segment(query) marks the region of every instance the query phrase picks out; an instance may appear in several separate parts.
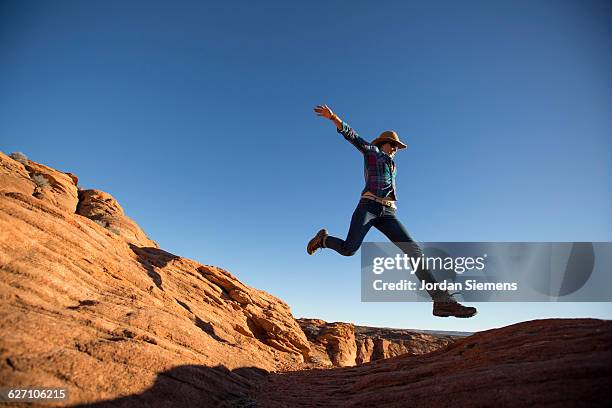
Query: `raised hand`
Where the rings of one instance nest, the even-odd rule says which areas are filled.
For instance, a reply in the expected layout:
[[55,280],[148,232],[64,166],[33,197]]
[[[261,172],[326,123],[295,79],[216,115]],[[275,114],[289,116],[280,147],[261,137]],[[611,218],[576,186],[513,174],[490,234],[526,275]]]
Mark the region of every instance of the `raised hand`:
[[324,117],[328,119],[331,119],[334,114],[330,108],[326,105],[317,105],[314,109],[314,110],[318,116],[320,116]]

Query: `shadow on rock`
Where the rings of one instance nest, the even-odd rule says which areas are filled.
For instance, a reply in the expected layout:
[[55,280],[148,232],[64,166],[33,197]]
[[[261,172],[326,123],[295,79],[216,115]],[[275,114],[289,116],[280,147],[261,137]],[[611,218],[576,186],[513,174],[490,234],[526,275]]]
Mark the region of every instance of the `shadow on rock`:
[[216,334],[213,327],[210,323],[204,321],[198,317],[196,315],[195,322],[196,326],[206,333],[210,336],[217,341],[224,343],[227,343],[227,341]]
[[159,273],[154,268],[164,268],[171,260],[179,258],[178,256],[157,248],[151,247],[139,247],[133,244],[129,244],[130,247],[137,256],[140,263],[146,270],[148,275],[159,289],[163,291],[162,283],[162,279]]
[[231,371],[224,366],[209,367],[198,365],[183,365],[158,374],[153,386],[139,394],[135,394],[110,400],[101,401],[94,403],[78,405],[73,407],[124,407],[145,406],[156,407],[160,406],[173,407],[214,407],[253,408],[257,406],[256,401],[249,396],[258,382],[268,375],[267,371],[254,367],[243,367]]

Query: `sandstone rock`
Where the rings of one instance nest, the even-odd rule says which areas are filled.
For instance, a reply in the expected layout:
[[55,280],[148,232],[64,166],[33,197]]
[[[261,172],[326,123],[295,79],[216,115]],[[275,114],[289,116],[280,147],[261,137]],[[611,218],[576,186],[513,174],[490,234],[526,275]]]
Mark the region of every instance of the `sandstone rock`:
[[[66,387],[70,393],[69,405],[108,406],[213,406],[226,407],[348,406],[397,407],[412,406],[609,406],[612,377],[612,322],[592,319],[553,319],[529,322],[479,333],[463,339],[395,329],[379,329],[313,319],[294,320],[288,304],[263,291],[248,287],[227,271],[190,260],[159,249],[125,213],[112,195],[96,190],[83,190],[77,212],[77,177],[24,159],[18,162],[0,152],[0,366],[0,387]],[[291,371],[313,366],[349,366],[359,363],[358,367],[275,373],[280,370]]]
[[67,174],[38,163],[29,160],[25,167],[29,174],[31,179],[35,182],[36,186],[34,191],[33,196],[49,203],[58,209],[71,213],[75,213],[78,200],[77,187],[72,178]]
[[239,289],[234,289],[229,292],[230,299],[231,298],[236,301],[243,305],[249,304],[252,303],[252,299],[249,297],[247,293]]
[[76,183],[70,175],[24,158],[19,161],[15,160],[0,151],[0,191],[11,192],[16,192],[32,196],[49,203],[57,210],[74,213],[78,202],[77,189]]
[[71,173],[67,172],[66,174],[72,179],[74,185],[78,187],[78,177],[75,175]]
[[612,401],[609,391],[612,383],[612,322],[594,319],[548,319],[531,321],[477,333],[430,353],[421,355],[406,355],[353,367],[330,370],[315,370],[269,375],[251,395],[258,405],[271,408],[292,406],[361,407],[470,407],[567,406],[609,407]]
[[223,291],[223,297],[233,300],[240,305],[245,317],[242,330],[248,330],[263,342],[282,351],[290,351],[298,355],[301,361],[308,356],[310,349],[309,343],[297,322],[293,317],[287,304],[263,291],[248,288],[237,279],[229,272],[219,268],[206,266],[199,268],[200,272]]
[[311,344],[310,362],[317,366],[335,366],[344,367],[397,356],[405,354],[424,354],[446,346],[461,337],[427,334],[409,330],[358,326],[347,323],[328,323],[319,319],[297,319],[300,325]]
[[366,362],[390,358],[406,354],[413,355],[425,354],[446,346],[461,338],[461,336],[439,335],[418,332],[404,329],[379,328],[360,326],[356,326],[357,364],[361,364]]
[[374,340],[370,337],[364,337],[356,340],[356,364],[363,364],[363,363],[380,359],[375,353],[375,344]]
[[75,212],[92,220],[104,228],[124,238],[126,241],[141,247],[150,247],[159,248],[158,244],[147,237],[143,230],[129,217],[125,214],[123,209],[115,199],[109,194],[100,190],[91,189],[78,191],[79,202]]
[[5,192],[18,192],[27,195],[32,195],[36,186],[30,178],[29,174],[23,164],[0,152],[0,193]]
[[333,365],[342,367],[355,365],[356,353],[356,346],[354,334],[354,326],[349,323],[343,323],[337,322],[326,325],[321,331],[319,335],[318,340],[325,344],[328,354]]
[[[1,154],[0,230],[0,386],[54,386],[70,388],[70,404],[91,403],[131,395],[151,396],[147,391],[152,386],[166,387],[159,398],[181,389],[189,395],[199,394],[203,406],[221,401],[220,395],[241,398],[248,386],[244,367],[271,371],[300,366],[309,351],[309,344],[286,303],[264,292],[246,286],[227,271],[198,263],[159,249],[123,212],[122,208],[108,193],[85,189],[76,214],[76,185],[70,176],[30,161],[27,167]],[[34,184],[30,177],[32,170],[49,177],[50,190],[34,197]],[[93,220],[105,223],[104,228]],[[108,228],[118,228],[118,234]]]
[[356,346],[354,332],[354,327],[352,324],[339,322],[329,323],[319,319],[298,319],[300,325],[311,343],[312,355],[311,362],[318,363],[322,365],[332,365],[341,367],[354,365],[356,356]]

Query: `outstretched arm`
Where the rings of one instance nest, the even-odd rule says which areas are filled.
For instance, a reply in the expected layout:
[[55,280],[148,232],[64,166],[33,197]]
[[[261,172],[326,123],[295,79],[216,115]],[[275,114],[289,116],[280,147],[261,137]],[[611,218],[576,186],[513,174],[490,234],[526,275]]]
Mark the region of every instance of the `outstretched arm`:
[[332,110],[326,105],[317,105],[314,109],[318,116],[324,117],[333,121],[339,134],[340,132],[345,138],[348,141],[356,147],[360,152],[364,153],[368,150],[375,149],[372,145],[360,137],[357,132],[352,129],[348,124],[342,121],[338,115],[334,114]]
[[332,120],[338,129],[338,130],[342,130],[342,120],[335,114],[333,112],[327,105],[318,105],[318,106],[314,108],[314,111],[318,114],[316,115],[324,117],[331,120]]

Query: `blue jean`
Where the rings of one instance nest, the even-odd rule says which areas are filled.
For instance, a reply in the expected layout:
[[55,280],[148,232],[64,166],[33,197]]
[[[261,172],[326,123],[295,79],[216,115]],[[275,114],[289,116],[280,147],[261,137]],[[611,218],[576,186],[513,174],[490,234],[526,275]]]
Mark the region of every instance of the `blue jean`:
[[[368,199],[361,199],[352,216],[349,231],[345,240],[330,235],[325,238],[324,247],[332,249],[345,256],[351,256],[357,252],[370,228],[375,227],[406,254],[410,257],[421,257],[423,254],[421,249],[411,237],[400,221],[396,218],[395,209]],[[415,273],[418,279],[430,283],[437,283],[436,279],[428,269],[420,267]],[[449,295],[447,291],[433,290],[428,292],[433,300],[448,301]]]

